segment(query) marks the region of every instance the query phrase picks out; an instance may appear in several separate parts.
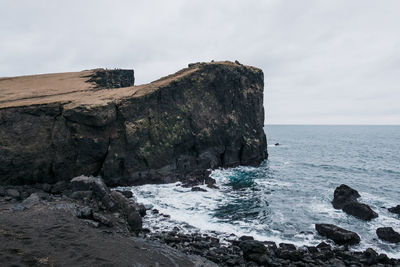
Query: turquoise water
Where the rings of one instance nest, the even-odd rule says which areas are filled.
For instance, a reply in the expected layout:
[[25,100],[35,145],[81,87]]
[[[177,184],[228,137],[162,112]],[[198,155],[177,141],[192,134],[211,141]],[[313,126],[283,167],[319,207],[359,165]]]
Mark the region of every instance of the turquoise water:
[[[232,233],[237,235],[250,234],[261,240],[270,240],[278,242],[289,242],[300,246],[304,244],[317,244],[324,239],[317,235],[314,227],[314,223],[331,223],[356,232],[361,236],[362,242],[353,249],[364,249],[371,247],[390,256],[400,258],[400,245],[394,245],[378,240],[374,231],[379,227],[390,226],[400,232],[400,216],[388,212],[386,208],[400,204],[400,126],[265,126],[268,142],[269,159],[257,167],[242,167],[215,170],[212,174],[220,189],[207,189],[208,192],[193,192],[176,184],[162,185],[148,185],[131,188],[139,202],[154,206],[162,212],[171,215],[171,219],[161,219],[156,216],[148,216],[145,222],[149,228],[155,226],[168,229],[178,222],[185,231],[219,231],[227,234]],[[334,189],[343,182],[359,191],[362,197],[360,201],[370,205],[380,216],[376,219],[366,223],[333,208],[331,204]],[[279,142],[279,146],[272,145]]]

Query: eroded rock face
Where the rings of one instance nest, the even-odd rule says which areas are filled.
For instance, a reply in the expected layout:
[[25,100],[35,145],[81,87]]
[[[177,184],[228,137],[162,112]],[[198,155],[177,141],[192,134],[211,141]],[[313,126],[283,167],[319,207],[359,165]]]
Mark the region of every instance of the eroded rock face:
[[[263,74],[260,69],[227,62],[193,64],[188,68],[149,84],[140,86],[101,90],[103,74],[93,77],[100,82],[84,91],[63,94],[59,92],[60,96],[43,97],[43,100],[36,98],[31,104],[25,105],[26,100],[4,104],[0,110],[0,184],[52,183],[81,175],[101,175],[108,185],[125,185],[192,180],[208,177],[207,169],[228,166],[258,164],[267,157],[265,134],[263,128],[264,119],[263,96]],[[115,87],[125,85],[123,76],[120,82],[115,82]],[[112,81],[118,80],[115,76]]]

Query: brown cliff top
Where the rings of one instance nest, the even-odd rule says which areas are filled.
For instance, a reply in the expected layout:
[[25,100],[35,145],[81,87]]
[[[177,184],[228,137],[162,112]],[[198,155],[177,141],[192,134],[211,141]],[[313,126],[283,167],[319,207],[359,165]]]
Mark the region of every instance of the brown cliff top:
[[199,70],[204,66],[209,65],[222,65],[228,67],[243,67],[258,71],[257,68],[246,66],[240,64],[227,61],[222,61],[218,62],[189,64],[189,67],[145,85],[123,87],[110,89],[106,88],[99,88],[90,78],[96,75],[97,72],[105,70],[97,69],[74,72],[35,75],[12,77],[0,78],[0,109],[4,108],[45,104],[54,103],[62,103],[100,105],[116,100],[128,97],[139,97],[149,93],[153,92],[159,88]]

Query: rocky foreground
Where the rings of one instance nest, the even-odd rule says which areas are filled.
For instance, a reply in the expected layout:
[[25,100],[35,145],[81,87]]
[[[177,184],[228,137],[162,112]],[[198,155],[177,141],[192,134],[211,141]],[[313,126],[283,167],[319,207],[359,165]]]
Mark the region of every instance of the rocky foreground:
[[[59,182],[55,184],[37,184],[33,186],[12,186],[0,187],[0,261],[7,266],[400,266],[400,260],[390,259],[384,254],[378,254],[372,248],[362,252],[349,251],[348,246],[333,247],[323,242],[317,246],[309,246],[297,247],[291,244],[255,241],[250,235],[222,242],[221,238],[204,234],[185,234],[180,232],[178,227],[170,232],[153,232],[142,228],[142,218],[148,212],[158,212],[148,210],[131,200],[131,192],[110,190],[100,178],[80,176],[75,178],[70,182]],[[353,235],[328,225],[319,226],[344,238],[346,244],[354,244],[352,240]]]

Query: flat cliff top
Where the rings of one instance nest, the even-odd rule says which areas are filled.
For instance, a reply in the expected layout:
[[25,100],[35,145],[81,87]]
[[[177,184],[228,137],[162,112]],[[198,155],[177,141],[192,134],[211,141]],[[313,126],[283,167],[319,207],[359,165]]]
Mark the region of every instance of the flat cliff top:
[[159,88],[178,80],[202,69],[206,66],[213,65],[219,65],[226,68],[248,68],[257,71],[262,71],[256,68],[227,61],[219,62],[189,64],[189,67],[181,70],[171,75],[162,78],[148,84],[136,86],[115,86],[118,88],[106,88],[101,84],[96,84],[93,78],[100,72],[108,71],[103,69],[96,69],[77,72],[46,74],[24,76],[0,78],[0,109],[4,108],[46,104],[53,103],[70,103],[78,105],[83,104],[96,105],[100,105],[123,98],[132,97],[139,97],[155,91]]

